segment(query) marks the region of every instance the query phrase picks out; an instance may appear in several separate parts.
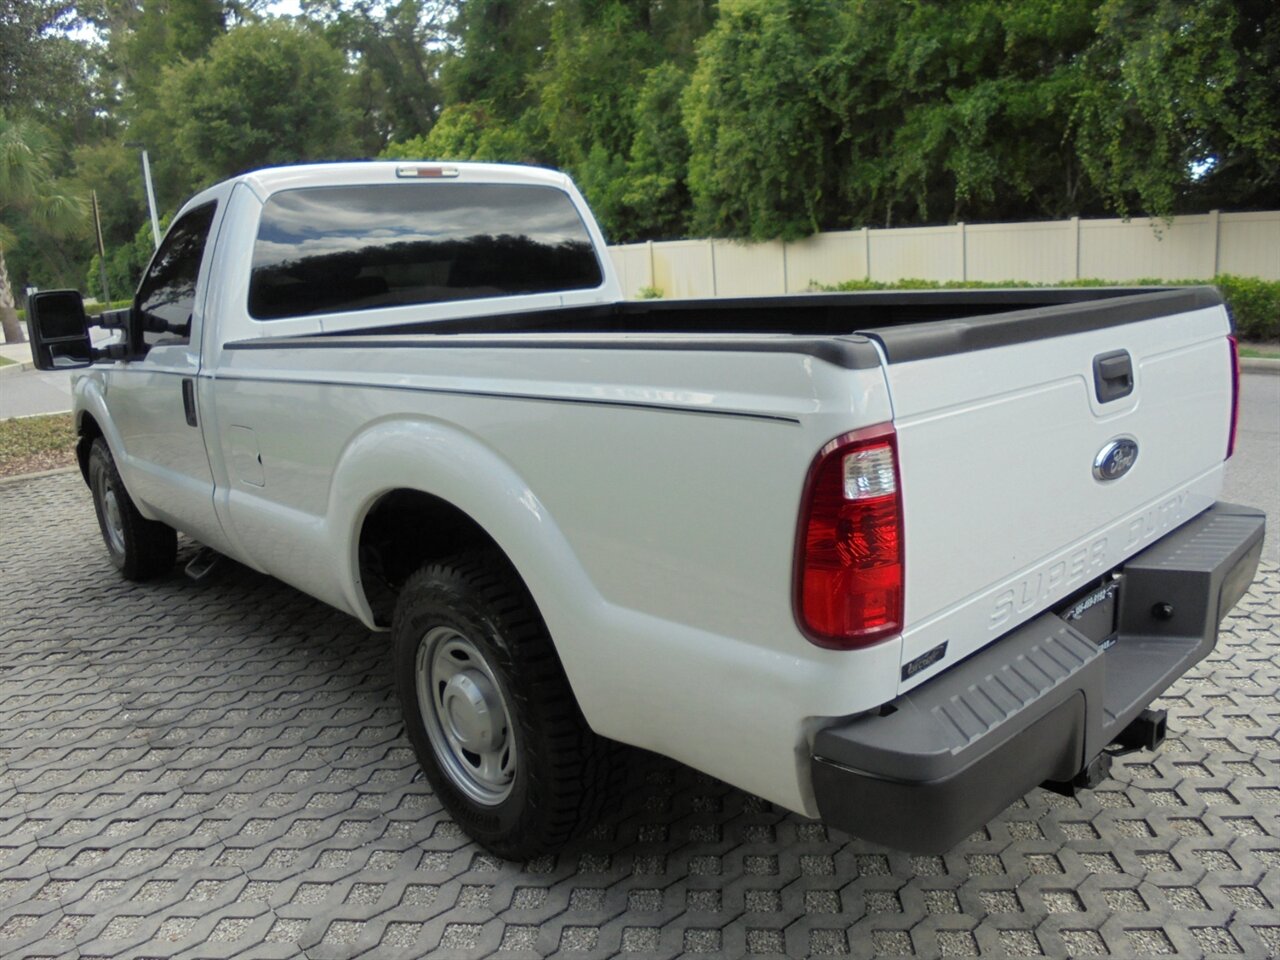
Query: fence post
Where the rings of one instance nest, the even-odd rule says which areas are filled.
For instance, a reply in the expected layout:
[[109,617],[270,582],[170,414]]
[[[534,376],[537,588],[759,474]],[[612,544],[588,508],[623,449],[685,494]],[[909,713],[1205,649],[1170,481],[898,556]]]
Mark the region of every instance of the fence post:
[[782,248],[781,264],[782,270],[782,292],[785,294],[789,292],[788,259],[787,252],[788,243],[784,240],[780,241]]
[[960,265],[961,281],[967,281],[967,232],[965,222],[962,221],[956,224],[960,240]]
[[1215,209],[1210,211],[1210,222],[1213,234],[1213,249],[1212,270],[1209,279],[1216,277],[1220,268],[1221,238],[1221,227],[1220,210]]
[[647,286],[651,288],[656,288],[656,273],[654,257],[654,244],[652,240],[646,240],[648,256],[648,282]]
[[865,280],[870,281],[872,276],[871,269],[871,241],[868,227],[864,226],[861,230],[863,236],[864,246],[864,260]]
[[708,242],[711,267],[712,297],[718,296],[718,286],[717,269],[715,253],[715,240],[713,238]]
[[1070,221],[1072,230],[1074,269],[1073,268],[1074,279],[1078,280],[1081,279],[1081,241],[1080,218],[1077,216],[1073,216]]

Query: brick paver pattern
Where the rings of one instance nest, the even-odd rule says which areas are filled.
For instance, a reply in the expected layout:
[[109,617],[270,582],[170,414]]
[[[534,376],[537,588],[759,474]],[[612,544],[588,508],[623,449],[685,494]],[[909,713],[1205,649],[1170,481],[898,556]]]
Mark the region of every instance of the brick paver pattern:
[[1226,625],[1216,651],[1165,697],[1171,736],[1159,753],[1127,755],[1099,789],[1073,800],[1037,789],[944,856],[912,856],[850,838],[664,759],[637,754],[626,795],[605,823],[561,853],[524,863],[504,863],[475,846],[445,813],[422,778],[403,732],[389,674],[388,638],[269,578],[229,563],[198,583],[175,573],[151,585],[129,585],[110,568],[80,476],[66,474],[0,484],[0,950],[1,957],[438,957],[907,956],[1276,956],[1280,950],[1280,570],[1268,566]]

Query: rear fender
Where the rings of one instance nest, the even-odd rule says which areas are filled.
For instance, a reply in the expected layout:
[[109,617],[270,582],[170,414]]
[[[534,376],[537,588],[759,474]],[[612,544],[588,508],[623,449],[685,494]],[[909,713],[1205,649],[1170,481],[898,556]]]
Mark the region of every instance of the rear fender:
[[[333,555],[341,566],[336,572],[349,608],[372,629],[376,621],[367,601],[360,574],[359,553],[360,533],[369,511],[385,494],[398,489],[416,490],[440,498],[468,515],[499,545],[523,579],[555,638],[571,634],[569,630],[556,631],[565,610],[598,608],[603,601],[552,516],[511,464],[472,436],[435,420],[398,418],[371,424],[348,444],[337,463],[331,487],[328,513],[335,541]],[[557,644],[572,684],[574,655]]]

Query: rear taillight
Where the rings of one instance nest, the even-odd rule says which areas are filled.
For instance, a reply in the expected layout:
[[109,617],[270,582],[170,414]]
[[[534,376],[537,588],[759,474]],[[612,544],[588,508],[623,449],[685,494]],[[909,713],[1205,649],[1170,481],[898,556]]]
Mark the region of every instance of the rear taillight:
[[895,434],[891,424],[842,435],[824,446],[812,464],[806,483],[797,540],[794,604],[798,623],[810,641],[824,647],[849,649],[867,646],[901,631],[903,614],[903,519]]
[[1228,336],[1231,360],[1231,407],[1228,442],[1225,459],[1229,459],[1233,455],[1237,432],[1239,411],[1240,372],[1239,367],[1239,351],[1237,338],[1234,334]]

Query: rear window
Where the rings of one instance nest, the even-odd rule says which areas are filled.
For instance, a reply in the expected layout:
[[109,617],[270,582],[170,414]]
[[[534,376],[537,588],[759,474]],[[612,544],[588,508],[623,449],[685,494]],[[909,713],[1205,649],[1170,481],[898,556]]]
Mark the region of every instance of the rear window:
[[457,300],[599,287],[603,276],[586,228],[567,194],[551,186],[414,182],[379,185],[309,188],[276,193],[265,204],[255,245],[249,293],[249,314],[261,320]]

